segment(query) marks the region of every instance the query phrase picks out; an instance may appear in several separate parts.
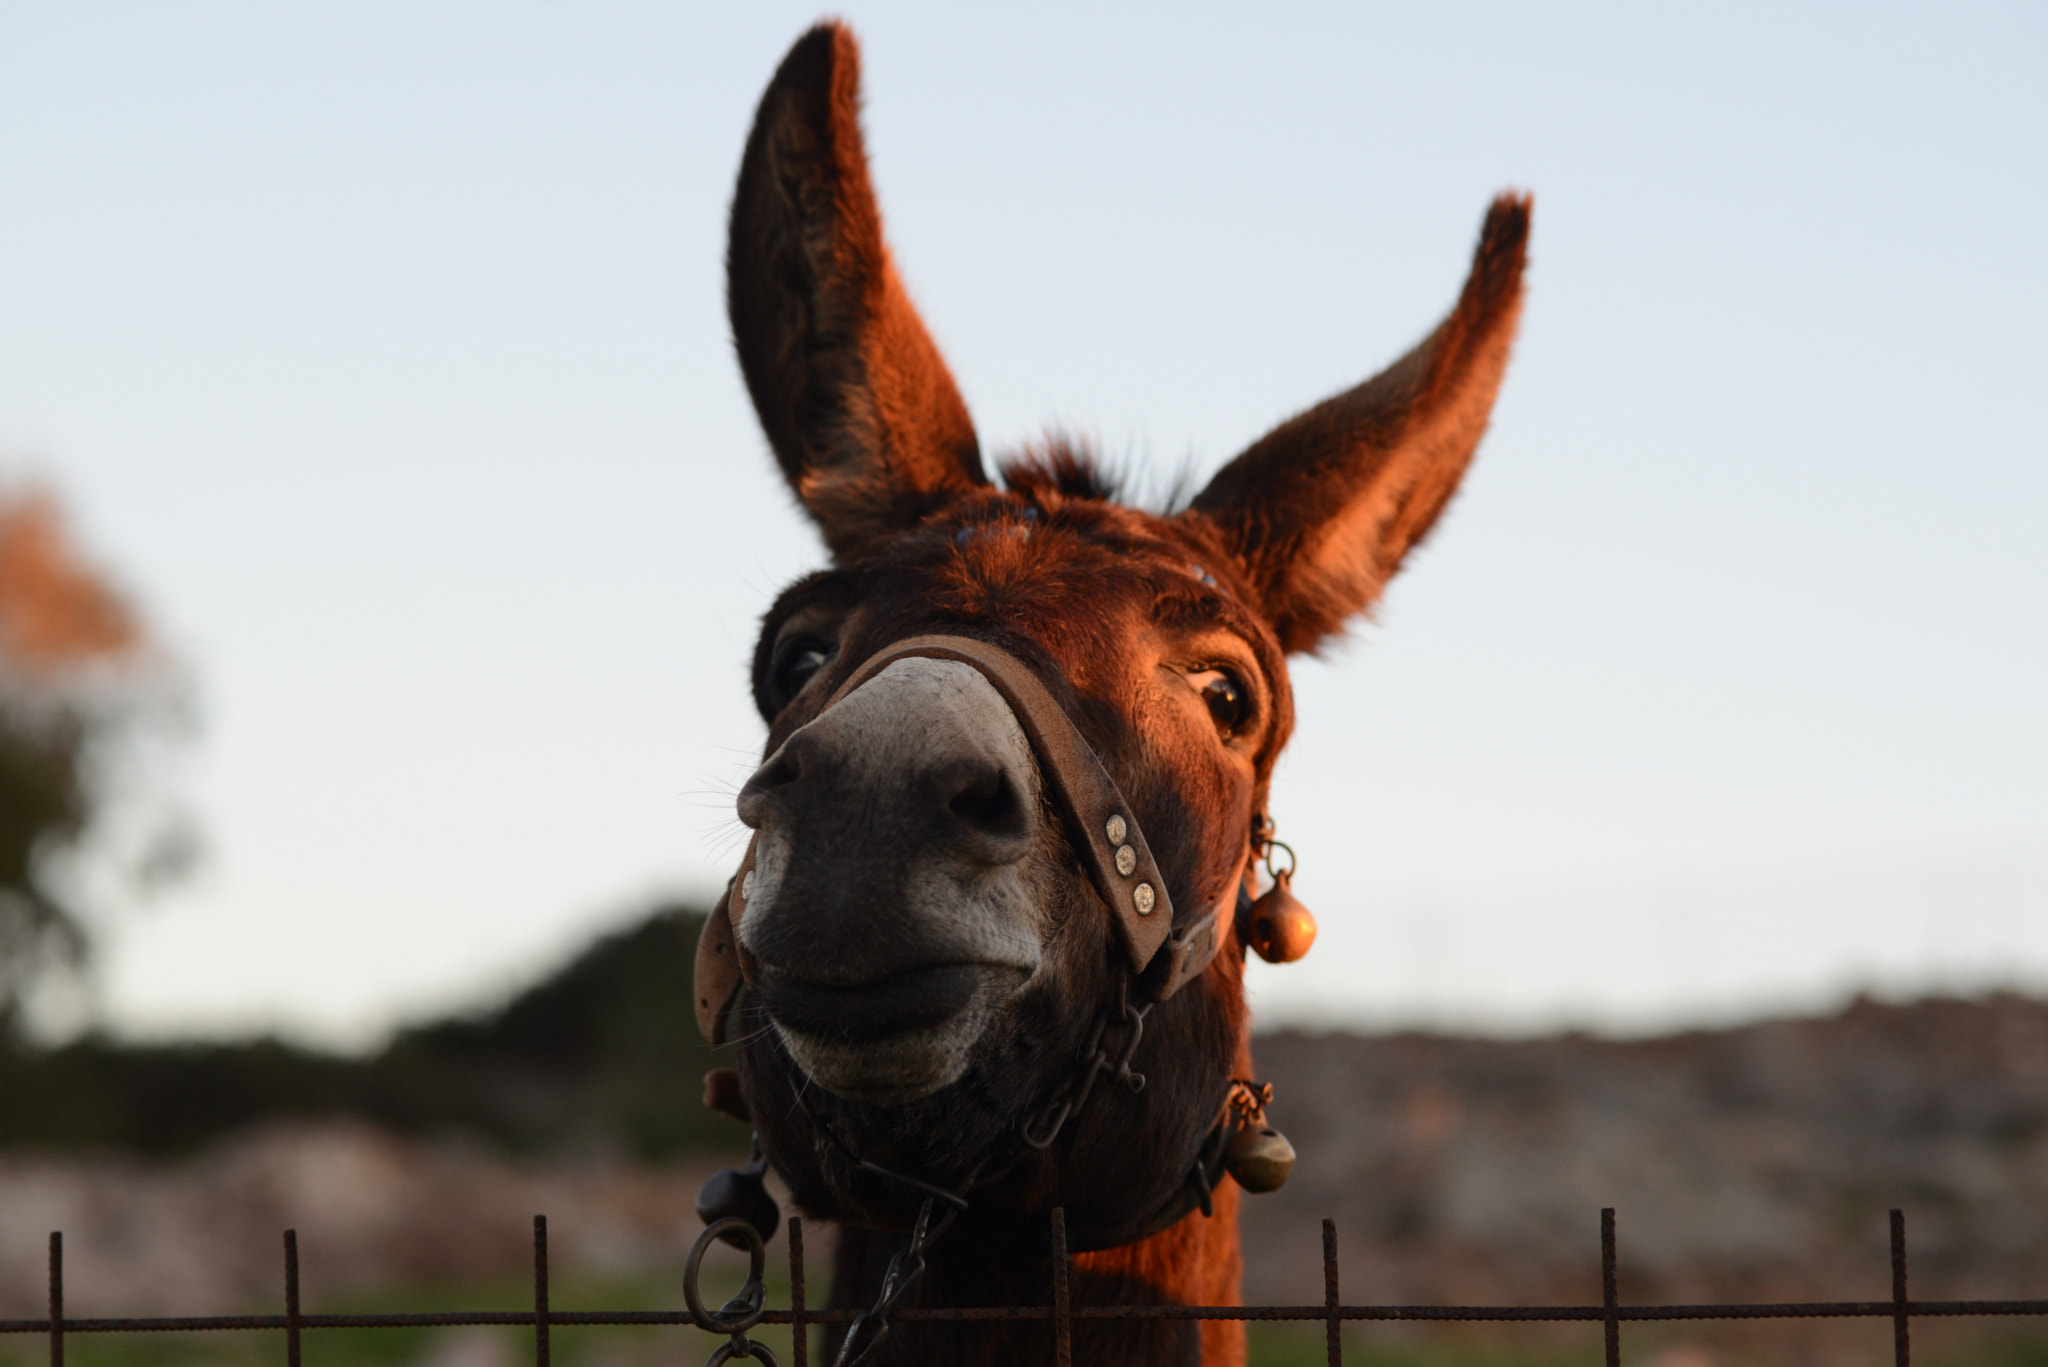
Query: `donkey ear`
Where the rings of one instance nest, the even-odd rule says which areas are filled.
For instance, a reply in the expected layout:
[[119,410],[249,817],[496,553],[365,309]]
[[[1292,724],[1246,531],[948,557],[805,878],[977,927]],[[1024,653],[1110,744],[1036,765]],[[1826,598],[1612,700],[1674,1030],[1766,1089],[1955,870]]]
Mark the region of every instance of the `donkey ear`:
[[813,28],[790,50],[762,99],[746,148],[731,216],[728,252],[728,303],[741,369],[779,465],[835,555],[843,556],[876,536],[904,528],[960,493],[986,482],[970,417],[951,376],[905,291],[884,242],[859,123],[859,52],[852,33],[834,23]]
[[1279,425],[1223,468],[1190,507],[1217,525],[1261,592],[1281,644],[1290,653],[1312,650],[1354,615],[1372,606],[1409,551],[1425,537],[1457,487],[1488,422],[1518,320],[1531,202],[1527,196],[1502,195],[1491,205],[1463,294],[1453,312],[1427,339],[1376,377]]

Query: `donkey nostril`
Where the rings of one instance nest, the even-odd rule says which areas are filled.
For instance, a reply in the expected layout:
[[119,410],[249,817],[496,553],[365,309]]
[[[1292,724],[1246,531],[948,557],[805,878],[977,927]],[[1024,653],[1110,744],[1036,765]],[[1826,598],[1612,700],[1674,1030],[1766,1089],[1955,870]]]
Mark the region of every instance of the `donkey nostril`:
[[802,766],[797,755],[791,753],[786,746],[784,751],[763,767],[748,781],[747,788],[757,791],[764,792],[787,786],[801,778]]
[[758,829],[763,815],[763,806],[774,794],[798,782],[803,777],[803,766],[796,746],[787,745],[752,775],[738,794],[736,806],[742,823]]
[[1015,837],[1027,834],[1023,803],[1007,774],[998,768],[990,768],[972,776],[959,786],[948,801],[947,810],[963,824],[983,833],[1000,837]]

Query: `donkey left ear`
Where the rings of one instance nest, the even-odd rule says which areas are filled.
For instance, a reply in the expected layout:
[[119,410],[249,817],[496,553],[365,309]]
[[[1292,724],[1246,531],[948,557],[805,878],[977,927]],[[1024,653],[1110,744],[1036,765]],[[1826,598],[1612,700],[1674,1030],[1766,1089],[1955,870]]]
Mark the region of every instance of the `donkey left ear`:
[[1290,653],[1310,651],[1374,603],[1409,551],[1425,537],[1454,492],[1488,423],[1518,321],[1531,205],[1528,196],[1502,195],[1491,205],[1463,294],[1453,312],[1429,337],[1378,376],[1285,422],[1226,465],[1191,505],[1191,511],[1215,523],[1261,593],[1282,647]]
[[883,238],[859,121],[859,47],[848,29],[828,22],[811,30],[793,46],[764,94],[746,147],[731,216],[728,250],[728,303],[738,355],[755,407],[785,478],[820,527],[833,554],[844,556],[877,537],[905,528],[959,494],[986,483],[974,430],[954,381],[904,289]]

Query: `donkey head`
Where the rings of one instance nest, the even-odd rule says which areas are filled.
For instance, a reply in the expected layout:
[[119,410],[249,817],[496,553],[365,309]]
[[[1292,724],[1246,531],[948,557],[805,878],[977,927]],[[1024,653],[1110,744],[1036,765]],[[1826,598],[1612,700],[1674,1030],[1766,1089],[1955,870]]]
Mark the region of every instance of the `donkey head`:
[[[730,225],[729,301],[740,364],[781,472],[831,548],[832,566],[789,587],[766,617],[753,665],[753,694],[770,729],[765,760],[738,797],[753,842],[711,954],[734,959],[741,1078],[766,1151],[811,1212],[900,1228],[906,1197],[861,1167],[862,1159],[948,1186],[1002,1154],[1010,1209],[1055,1198],[1090,1211],[1077,1246],[1132,1238],[1182,1182],[1243,1050],[1242,955],[1233,925],[1273,767],[1292,725],[1286,655],[1311,650],[1370,605],[1449,500],[1484,430],[1516,325],[1529,201],[1505,196],[1491,207],[1464,294],[1445,323],[1381,375],[1288,421],[1229,463],[1185,509],[1160,514],[1122,506],[1084,453],[1058,443],[1023,452],[989,481],[966,407],[885,249],[859,127],[858,49],[845,29],[823,25],[796,44],[765,94],[746,148]],[[1014,1141],[1072,1074],[1103,1020],[1156,1000],[1135,1065],[1153,1080],[1143,1092],[1107,1085],[1044,1156]],[[724,1030],[732,995],[700,994],[708,1029]]]

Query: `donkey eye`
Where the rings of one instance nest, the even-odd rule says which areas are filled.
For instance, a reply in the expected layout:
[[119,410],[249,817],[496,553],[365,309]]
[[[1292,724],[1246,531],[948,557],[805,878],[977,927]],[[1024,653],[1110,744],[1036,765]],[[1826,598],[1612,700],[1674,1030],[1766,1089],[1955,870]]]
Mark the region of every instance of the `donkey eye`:
[[808,638],[797,638],[783,647],[772,672],[771,681],[775,694],[785,704],[801,692],[830,660],[835,652],[829,644]]
[[1231,736],[1245,723],[1248,706],[1245,690],[1238,680],[1229,674],[1220,672],[1202,688],[1202,697],[1212,717],[1225,739]]

